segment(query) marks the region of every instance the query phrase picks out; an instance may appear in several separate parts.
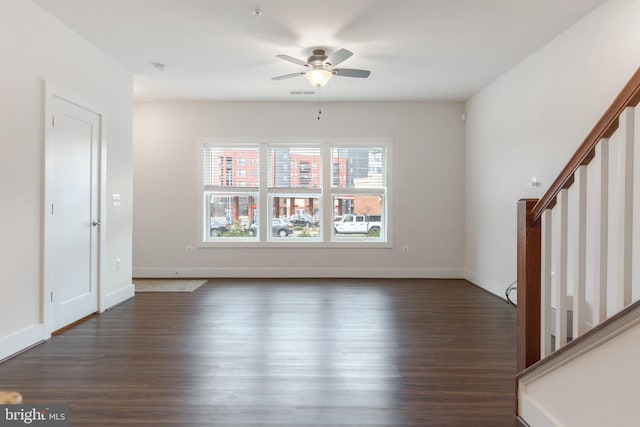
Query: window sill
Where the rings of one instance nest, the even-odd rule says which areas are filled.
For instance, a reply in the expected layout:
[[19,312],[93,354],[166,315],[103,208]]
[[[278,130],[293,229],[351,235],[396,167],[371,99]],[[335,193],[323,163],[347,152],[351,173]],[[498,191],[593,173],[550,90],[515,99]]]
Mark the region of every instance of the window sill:
[[203,242],[198,245],[198,249],[219,249],[223,248],[227,249],[248,248],[279,249],[374,249],[388,249],[393,247],[392,242],[380,241],[375,242],[353,241],[326,242],[308,241],[301,241],[289,242],[271,241],[267,242],[247,241],[238,240],[231,242]]

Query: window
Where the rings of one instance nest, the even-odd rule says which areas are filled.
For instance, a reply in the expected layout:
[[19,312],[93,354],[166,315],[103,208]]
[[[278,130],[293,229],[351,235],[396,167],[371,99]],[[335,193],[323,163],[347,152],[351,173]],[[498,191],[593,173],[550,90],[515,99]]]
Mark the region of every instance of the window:
[[[314,162],[321,162],[322,149],[321,145],[288,145],[275,145],[267,147],[268,165],[268,195],[272,218],[279,218],[288,220],[293,226],[293,232],[289,235],[290,239],[313,241],[320,241],[322,233],[321,225],[317,215],[321,209],[320,205],[321,195],[319,191],[322,185],[321,175],[314,179],[310,175],[309,163]],[[272,237],[277,235],[273,230]]]
[[246,173],[246,170],[239,170],[236,177],[233,172],[234,164],[233,159],[252,159],[251,166],[259,169],[259,150],[257,146],[220,146],[208,144],[203,144],[203,186],[204,218],[203,241],[213,241],[221,239],[244,239],[257,240],[256,231],[259,195],[258,177]]
[[391,148],[389,140],[375,140],[352,141],[347,144],[328,141],[320,142],[280,142],[236,144],[228,141],[207,140],[203,141],[203,242],[219,244],[244,242],[255,245],[323,245],[327,246],[368,244],[379,245],[388,243],[389,203],[388,185],[389,175],[388,165]]
[[335,217],[332,237],[334,241],[350,239],[386,240],[386,232],[385,221],[387,185],[386,159],[388,150],[385,145],[371,147],[346,146],[344,147],[331,147],[332,177],[332,189],[334,213]]

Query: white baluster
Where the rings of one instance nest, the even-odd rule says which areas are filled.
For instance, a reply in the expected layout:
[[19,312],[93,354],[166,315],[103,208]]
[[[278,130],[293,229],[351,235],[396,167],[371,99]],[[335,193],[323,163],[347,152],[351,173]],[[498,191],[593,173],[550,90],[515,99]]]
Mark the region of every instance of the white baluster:
[[589,288],[593,290],[593,322],[594,326],[607,318],[607,276],[608,242],[609,156],[609,139],[601,139],[595,149],[595,157],[589,165],[589,175],[590,181],[587,202],[587,239],[586,243],[587,249],[587,271],[586,280]]
[[548,356],[551,352],[551,314],[551,295],[552,291],[551,280],[552,282],[551,274],[552,266],[551,262],[552,258],[552,210],[548,209],[544,211],[541,219],[542,223],[542,240],[541,247],[542,251],[541,258],[541,348],[541,358]]
[[556,272],[555,276],[556,298],[556,303],[555,324],[556,328],[555,335],[555,349],[557,350],[564,346],[567,342],[567,260],[568,244],[567,246],[568,234],[567,218],[568,208],[568,189],[563,189],[558,193],[556,206],[554,210],[558,209],[558,228],[557,237],[558,241],[557,246],[558,250],[555,256],[555,264]]
[[570,189],[575,193],[573,211],[575,217],[571,217],[576,223],[575,232],[572,243],[574,254],[572,267],[573,271],[573,339],[577,338],[586,331],[586,322],[585,318],[586,310],[586,295],[585,291],[586,263],[586,202],[587,166],[580,166],[576,171],[574,175],[574,183]]
[[633,219],[632,228],[633,232],[632,241],[632,300],[636,301],[640,299],[640,108],[635,108],[633,154],[633,211],[632,215]]
[[619,127],[616,133],[620,133],[617,141],[620,145],[618,149],[618,167],[616,180],[618,193],[616,200],[618,204],[615,220],[617,225],[616,243],[616,256],[614,261],[616,272],[614,285],[616,289],[616,308],[619,310],[631,303],[631,259],[632,211],[633,157],[634,108],[630,107],[624,110],[619,119]]

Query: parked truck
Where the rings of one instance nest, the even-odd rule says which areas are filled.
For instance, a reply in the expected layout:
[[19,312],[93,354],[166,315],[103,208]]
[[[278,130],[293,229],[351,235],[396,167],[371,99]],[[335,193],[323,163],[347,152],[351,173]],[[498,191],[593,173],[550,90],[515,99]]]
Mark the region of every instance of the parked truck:
[[351,214],[345,214],[338,220],[334,221],[334,229],[336,234],[379,234],[381,230],[381,215]]

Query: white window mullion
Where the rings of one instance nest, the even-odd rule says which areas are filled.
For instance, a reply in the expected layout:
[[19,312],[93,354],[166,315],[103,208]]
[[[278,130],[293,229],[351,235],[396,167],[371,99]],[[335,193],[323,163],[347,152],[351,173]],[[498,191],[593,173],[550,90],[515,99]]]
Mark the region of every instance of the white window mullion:
[[322,148],[321,159],[323,175],[322,180],[322,185],[323,191],[321,197],[321,215],[320,219],[322,234],[322,240],[326,242],[330,241],[332,233],[334,214],[332,187],[332,169],[331,146],[330,144],[323,144]]
[[272,208],[269,204],[269,195],[267,190],[268,186],[268,176],[270,168],[268,166],[268,144],[261,144],[259,152],[259,161],[260,165],[259,174],[259,204],[258,221],[260,241],[263,242],[267,240],[271,231],[270,218],[271,216],[270,212]]

